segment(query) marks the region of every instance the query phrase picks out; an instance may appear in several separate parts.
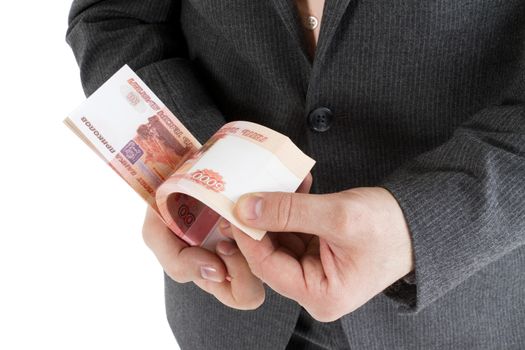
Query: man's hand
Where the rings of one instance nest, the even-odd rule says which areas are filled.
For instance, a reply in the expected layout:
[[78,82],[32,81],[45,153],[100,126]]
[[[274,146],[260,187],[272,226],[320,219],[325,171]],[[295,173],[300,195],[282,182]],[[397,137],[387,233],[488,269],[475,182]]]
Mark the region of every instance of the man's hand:
[[143,228],[143,238],[148,247],[153,251],[167,275],[175,281],[180,283],[193,282],[203,290],[213,295],[224,304],[233,308],[246,310],[258,308],[263,302],[265,294],[262,282],[252,274],[245,259],[234,244],[226,241],[218,243],[217,254],[200,247],[192,247],[177,237],[162,221],[152,209],[148,207]]
[[236,215],[242,222],[251,227],[276,232],[267,234],[261,241],[254,240],[233,226],[232,234],[253,273],[277,292],[298,302],[317,320],[326,322],[335,320],[359,307],[413,269],[412,247],[408,228],[401,210],[396,200],[387,190],[377,187],[353,189],[339,193],[322,195],[279,193],[258,193],[244,196],[237,202]]
[[[262,281],[253,275],[246,260],[234,243],[226,240],[218,243],[216,249],[216,254],[203,248],[190,246],[175,235],[162,221],[152,209],[148,208],[143,228],[143,238],[148,247],[153,251],[167,275],[175,281],[180,283],[193,282],[203,290],[215,296],[220,302],[232,308],[244,310],[255,309],[263,303],[265,297],[265,293]],[[297,191],[303,193],[308,193],[312,183],[312,177],[309,173]],[[232,239],[230,224],[224,220],[220,224],[222,232]],[[295,240],[283,240],[283,247],[290,245],[290,249],[294,249]]]

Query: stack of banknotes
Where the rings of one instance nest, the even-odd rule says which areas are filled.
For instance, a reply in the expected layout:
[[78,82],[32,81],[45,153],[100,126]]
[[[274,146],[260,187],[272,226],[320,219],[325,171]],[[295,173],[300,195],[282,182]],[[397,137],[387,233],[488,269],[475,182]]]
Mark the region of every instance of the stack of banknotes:
[[202,146],[176,117],[128,66],[124,66],[64,120],[65,124],[109,165],[152,207],[171,230],[190,245],[203,247],[213,250],[217,241],[224,239],[216,225],[222,216],[254,239],[261,239],[265,232],[247,227],[234,217],[233,208],[239,197],[248,192],[273,191],[294,192],[316,162],[304,154],[288,137],[258,124],[244,121],[236,121],[225,124]]

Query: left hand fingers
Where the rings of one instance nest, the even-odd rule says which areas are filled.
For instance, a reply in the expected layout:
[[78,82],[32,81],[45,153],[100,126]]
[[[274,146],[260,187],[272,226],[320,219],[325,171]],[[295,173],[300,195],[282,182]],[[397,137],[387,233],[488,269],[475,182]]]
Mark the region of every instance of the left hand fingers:
[[195,281],[195,283],[215,296],[224,304],[230,307],[243,310],[250,310],[255,309],[261,305],[265,298],[265,293],[262,281],[253,275],[246,260],[234,242],[226,241],[220,241],[216,247],[216,251],[223,261],[226,267],[228,275],[224,282],[212,284],[205,281]]

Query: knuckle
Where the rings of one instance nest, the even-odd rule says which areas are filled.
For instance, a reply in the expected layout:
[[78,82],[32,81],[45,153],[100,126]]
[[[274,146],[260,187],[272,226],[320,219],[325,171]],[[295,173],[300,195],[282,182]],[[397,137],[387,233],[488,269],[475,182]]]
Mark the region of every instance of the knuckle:
[[[246,257],[245,260],[246,258],[247,269],[249,270],[249,274],[258,279],[258,280],[262,280],[263,274],[262,264],[266,258],[267,257],[265,257],[260,260],[255,259],[252,257]],[[256,288],[252,286],[251,284],[251,287]]]
[[183,271],[183,269],[177,264],[168,266],[164,266],[164,270],[169,277],[173,280],[178,283],[185,283],[190,281],[187,276]]
[[332,227],[331,226],[332,231],[339,232],[347,232],[352,225],[353,220],[348,207],[344,201],[338,201],[335,202],[332,212],[332,218],[329,222],[331,223]]
[[[265,291],[261,284],[257,286],[258,287],[248,292],[246,291],[244,285],[242,289],[238,288],[232,288],[231,299],[229,302],[228,299],[224,300],[218,299],[223,303],[232,307],[239,310],[254,310],[260,307],[264,303],[265,297]],[[250,288],[247,289],[250,290]]]
[[258,308],[264,303],[265,297],[264,295],[263,295],[252,301],[249,307],[250,310],[254,310]]
[[307,310],[312,317],[316,320],[320,322],[331,322],[336,320],[342,317],[343,315],[340,310],[340,309],[333,306],[324,304],[322,307],[314,307]]
[[293,202],[293,197],[291,193],[281,193],[278,201],[277,209],[276,207],[277,213],[277,224],[280,230],[285,231],[289,225],[291,219]]
[[241,308],[243,310],[254,310],[258,308],[264,303],[265,297],[264,295],[260,295],[252,298],[249,300],[242,303]]
[[329,291],[325,293],[321,293],[314,297],[308,298],[307,302],[303,306],[314,319],[321,322],[331,322],[337,320],[345,315],[354,311],[356,307],[347,296],[347,295],[339,289],[336,291]]

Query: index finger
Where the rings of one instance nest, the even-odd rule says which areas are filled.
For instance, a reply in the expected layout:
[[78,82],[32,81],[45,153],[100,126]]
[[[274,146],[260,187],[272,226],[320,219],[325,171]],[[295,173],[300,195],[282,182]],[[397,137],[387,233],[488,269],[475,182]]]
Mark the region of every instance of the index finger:
[[204,278],[217,282],[221,282],[225,280],[227,273],[223,262],[217,255],[203,248],[190,246],[182,240],[165,225],[158,215],[152,208],[148,207],[143,228],[143,238],[146,244],[153,252],[166,273],[174,280],[180,283],[188,282]]
[[300,302],[302,299],[306,285],[302,267],[300,262],[286,252],[280,249],[279,245],[272,242],[268,234],[264,236],[261,241],[254,240],[237,228],[232,225],[232,232],[235,240],[240,250],[246,259],[252,272],[275,291],[284,296]]

